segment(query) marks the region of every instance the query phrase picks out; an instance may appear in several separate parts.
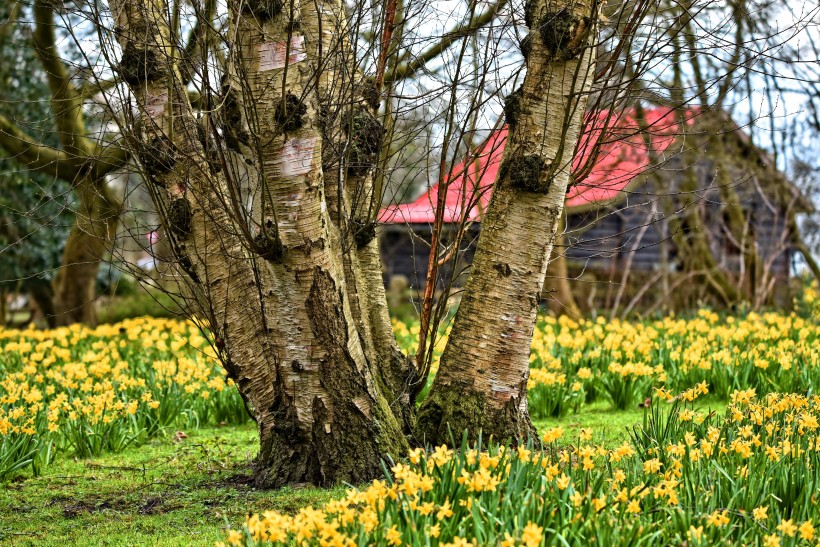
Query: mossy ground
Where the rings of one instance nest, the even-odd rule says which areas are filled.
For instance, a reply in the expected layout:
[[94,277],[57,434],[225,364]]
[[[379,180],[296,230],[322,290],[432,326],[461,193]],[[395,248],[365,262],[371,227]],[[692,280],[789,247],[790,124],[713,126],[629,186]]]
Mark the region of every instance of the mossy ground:
[[[186,439],[172,432],[143,446],[89,460],[76,460],[64,453],[41,477],[24,476],[0,487],[0,545],[185,545],[211,545],[222,538],[226,520],[236,527],[248,513],[270,509],[291,513],[307,505],[317,506],[344,493],[344,486],[331,489],[304,487],[264,491],[255,489],[249,480],[252,460],[257,450],[258,437],[254,426],[208,428],[186,432]],[[564,440],[574,441],[582,428],[592,429],[596,442],[615,447],[628,439],[627,428],[642,422],[644,410],[612,411],[606,403],[595,403],[582,408],[581,412],[556,420],[543,420],[535,423],[539,431],[559,425],[565,429]],[[721,411],[726,405],[707,401],[700,406]]]
[[76,460],[64,454],[40,477],[27,476],[0,487],[0,545],[212,545],[222,538],[226,519],[236,525],[249,513],[271,508],[292,513],[306,505],[320,505],[332,497],[342,495],[345,489],[289,488],[272,491],[255,490],[249,480],[252,459],[257,451],[258,435],[252,426],[211,428],[187,432],[187,438],[175,440],[175,431],[144,446],[90,460]]

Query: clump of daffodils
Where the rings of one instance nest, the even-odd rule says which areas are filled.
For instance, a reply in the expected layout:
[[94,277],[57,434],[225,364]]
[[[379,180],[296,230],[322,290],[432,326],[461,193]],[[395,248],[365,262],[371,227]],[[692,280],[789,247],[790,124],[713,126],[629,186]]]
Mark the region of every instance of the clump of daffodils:
[[129,445],[143,442],[166,428],[177,426],[191,427],[210,422],[243,423],[247,418],[235,389],[225,377],[205,334],[195,323],[162,319],[145,318],[91,328],[79,325],[51,330],[39,330],[33,327],[20,330],[0,329],[0,481],[21,472],[30,464],[35,474],[57,454],[68,453],[78,457],[96,456],[107,451],[119,451]]
[[606,543],[615,545],[642,542],[657,544],[791,544],[816,541],[815,524],[820,516],[813,499],[820,488],[820,442],[817,437],[820,396],[769,393],[763,398],[746,389],[732,392],[732,402],[720,418],[712,413],[699,420],[680,419],[696,397],[708,394],[708,385],[701,383],[672,396],[673,404],[647,409],[647,422],[633,432],[631,439],[611,448],[597,442],[591,429],[569,438],[560,425],[543,430],[539,445],[473,447],[463,444],[457,450],[443,445],[429,451],[417,448],[391,469],[388,475],[319,508],[305,507],[292,516],[273,511],[249,516],[240,528],[228,531],[224,543],[234,545],[538,545]]

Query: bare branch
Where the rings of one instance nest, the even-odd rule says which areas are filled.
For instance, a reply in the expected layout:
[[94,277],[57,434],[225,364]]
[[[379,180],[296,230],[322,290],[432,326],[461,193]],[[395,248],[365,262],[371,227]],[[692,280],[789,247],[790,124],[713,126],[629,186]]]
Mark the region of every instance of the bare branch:
[[7,117],[0,115],[0,146],[8,152],[13,158],[31,169],[58,177],[65,180],[72,181],[76,174],[78,166],[82,166],[82,161],[72,160],[65,152],[37,142],[34,138],[27,134],[16,124]]
[[423,52],[411,61],[401,65],[391,74],[385,77],[385,83],[388,84],[415,76],[419,70],[423,69],[428,63],[438,57],[448,48],[459,39],[470,36],[479,29],[489,24],[500,10],[507,4],[509,0],[498,0],[495,4],[482,14],[474,18],[470,18],[449,32],[445,33],[440,41]]
[[63,148],[70,156],[89,156],[93,149],[85,135],[84,118],[82,110],[83,98],[69,76],[63,61],[58,55],[55,41],[53,4],[45,0],[39,0],[34,4],[35,27],[33,38],[34,47],[47,75],[48,84],[52,94],[52,101],[59,137]]

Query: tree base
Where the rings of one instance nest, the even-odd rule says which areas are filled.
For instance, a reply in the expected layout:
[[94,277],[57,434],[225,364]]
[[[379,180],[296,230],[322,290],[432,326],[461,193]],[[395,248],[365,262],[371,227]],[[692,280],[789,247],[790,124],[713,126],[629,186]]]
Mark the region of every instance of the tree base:
[[522,411],[520,398],[512,397],[503,402],[495,401],[472,386],[460,382],[444,386],[434,387],[418,411],[416,432],[419,440],[430,445],[459,443],[466,430],[469,443],[475,443],[480,435],[484,443],[491,439],[495,442],[510,442],[514,446],[538,435],[525,408]]
[[329,432],[322,426],[324,409],[318,401],[313,410],[319,414],[312,430],[305,435],[293,432],[275,431],[261,432],[260,452],[255,463],[254,482],[257,488],[278,488],[286,485],[305,484],[326,487],[344,483],[359,485],[384,477],[383,462],[389,462],[389,458],[397,459],[405,455],[409,445],[402,434],[396,430],[380,431],[375,423],[365,428],[360,420],[351,420],[344,426],[339,420]]

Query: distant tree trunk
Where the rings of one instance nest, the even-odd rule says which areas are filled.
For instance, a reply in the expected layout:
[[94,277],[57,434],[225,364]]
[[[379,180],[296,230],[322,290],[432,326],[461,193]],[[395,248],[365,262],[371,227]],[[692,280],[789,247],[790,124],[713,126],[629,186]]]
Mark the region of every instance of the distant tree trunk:
[[636,254],[642,242],[644,236],[657,212],[657,203],[654,201],[645,221],[636,234],[632,246],[626,250],[626,257],[624,261],[619,282],[616,296],[610,312],[610,320],[616,319],[620,305],[626,289],[629,283],[629,278],[632,270],[632,266]]
[[27,289],[44,318],[49,328],[55,328],[57,325],[54,304],[54,294],[51,285],[45,281],[32,283]]
[[93,326],[97,323],[96,310],[96,282],[101,262],[111,250],[116,234],[120,212],[118,203],[109,196],[104,180],[81,182],[78,187],[80,205],[76,213],[76,221],[68,236],[62,257],[62,263],[54,281],[54,316],[52,322],[58,326],[76,323],[82,323]]
[[566,211],[563,216],[555,237],[555,245],[561,251],[552,255],[547,271],[549,281],[554,288],[554,292],[545,284],[544,291],[551,291],[550,294],[542,294],[542,298],[547,300],[551,310],[558,314],[567,314],[575,318],[580,317],[581,313],[574,296],[570,282],[566,256],[566,250],[564,234],[566,227]]
[[571,165],[592,78],[592,50],[586,48],[598,19],[589,2],[533,2],[528,5],[527,22],[531,29],[527,71],[517,108],[508,100],[508,124],[512,127],[487,215],[484,219],[471,272],[433,385],[418,414],[418,429],[426,441],[434,443],[449,441],[448,427],[457,432],[468,429],[473,439],[481,432],[498,440],[526,438],[534,432],[527,408],[528,363],[539,298],[564,203]]
[[[665,203],[666,215],[673,216],[676,209],[683,208],[680,218],[672,217],[669,222],[673,240],[686,272],[701,272],[707,283],[705,288],[720,300],[723,305],[730,306],[742,300],[742,293],[718,263],[710,246],[708,229],[698,202],[700,186],[695,169],[688,169],[684,174],[684,179],[679,190],[684,203]],[[683,151],[684,161],[693,166],[699,149],[693,148]]]
[[794,247],[804,258],[810,271],[817,281],[820,282],[820,268],[811,251],[802,239],[795,217],[794,210],[789,210],[787,218],[787,224]]
[[[680,216],[674,216],[669,224],[678,253],[685,271],[702,273],[707,283],[703,288],[716,297],[727,307],[737,303],[742,299],[742,292],[719,265],[710,246],[710,235],[699,204],[701,187],[696,168],[687,168],[679,189],[682,202],[675,204],[666,199],[665,212],[667,216],[674,215],[680,207],[684,209]],[[684,94],[683,62],[686,20],[684,16],[675,19],[676,34],[672,36],[671,42],[673,46],[672,61],[673,83],[670,92],[673,103],[677,105],[676,116],[682,130],[686,127],[687,114],[680,105],[685,105]],[[687,146],[682,154],[686,167],[694,167],[702,151],[695,146]]]

